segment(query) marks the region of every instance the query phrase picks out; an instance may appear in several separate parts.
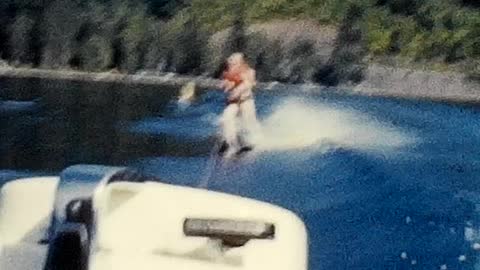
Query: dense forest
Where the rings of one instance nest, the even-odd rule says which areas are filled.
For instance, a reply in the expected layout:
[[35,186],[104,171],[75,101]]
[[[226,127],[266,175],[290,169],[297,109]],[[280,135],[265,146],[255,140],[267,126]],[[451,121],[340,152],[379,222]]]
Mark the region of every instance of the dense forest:
[[[59,69],[75,69],[93,71],[107,71],[113,69],[130,73],[145,69],[152,69],[182,73],[217,75],[220,64],[212,54],[226,55],[235,50],[248,51],[249,59],[259,70],[260,79],[299,82],[313,80],[326,83],[361,80],[361,72],[367,62],[372,61],[397,64],[422,65],[437,69],[452,69],[476,76],[480,76],[480,1],[476,0],[248,0],[235,1],[214,0],[1,0],[0,5],[0,57],[11,65]],[[332,55],[325,61],[313,57],[315,48],[306,41],[299,41],[296,46],[288,48],[283,47],[280,40],[269,40],[259,34],[246,33],[245,28],[249,25],[277,19],[281,20],[290,18],[314,20],[321,25],[337,26],[338,35]],[[209,45],[209,36],[229,28],[229,34],[220,52]],[[294,59],[288,71],[277,70],[282,58]]]

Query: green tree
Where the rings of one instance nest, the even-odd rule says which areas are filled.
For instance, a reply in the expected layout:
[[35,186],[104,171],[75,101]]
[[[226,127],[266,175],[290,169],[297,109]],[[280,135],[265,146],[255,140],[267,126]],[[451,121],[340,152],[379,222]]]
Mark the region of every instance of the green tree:
[[33,56],[31,50],[31,36],[35,21],[26,14],[19,14],[15,19],[11,27],[10,46],[12,49],[11,61],[12,60],[17,63],[33,63]]
[[367,52],[367,51],[364,45],[364,33],[362,30],[361,23],[365,11],[362,5],[352,2],[349,6],[346,12],[342,23],[339,28],[339,32],[335,43],[335,47],[327,64],[319,68],[313,76],[315,81],[328,85],[337,85],[341,83],[359,83],[363,78],[363,72],[365,68],[365,64],[363,60]]
[[[226,59],[228,57],[233,53],[238,52],[245,52],[247,44],[247,39],[245,31],[245,5],[241,2],[236,2],[236,5],[234,7],[234,12],[235,16],[233,22],[233,24],[228,34],[227,38],[225,42],[223,51],[222,55],[222,59]],[[215,73],[216,78],[220,73],[225,67],[225,62],[222,61],[221,65],[217,69]]]
[[111,67],[113,59],[113,50],[111,44],[111,40],[102,35],[94,34],[85,42],[81,48],[80,52],[81,62],[81,67],[86,70],[91,71],[103,71],[108,68]]
[[[79,7],[79,3],[75,1],[56,0],[49,5],[49,7],[45,10],[42,30],[45,36],[42,60],[42,66],[50,68],[64,68],[69,66],[69,63],[73,55],[74,42],[74,38],[78,32],[82,24],[83,16],[83,10]],[[76,13],[76,17],[72,15]]]
[[241,52],[245,50],[247,42],[245,31],[245,8],[239,1],[235,7],[236,12],[235,13],[235,18],[228,37],[226,41],[225,47],[224,56],[227,56],[235,52]]
[[112,41],[114,37],[114,27],[110,8],[105,4],[100,3],[93,1],[89,1],[85,9],[86,13],[83,22],[78,31],[75,37],[74,55],[73,57],[78,67],[90,71],[103,71],[112,66],[113,58],[113,54]]
[[144,63],[146,69],[162,69],[166,68],[166,62],[164,59],[166,55],[166,48],[163,35],[165,23],[161,21],[154,21],[148,25],[146,36],[145,58]]
[[147,39],[146,32],[148,25],[152,23],[152,20],[146,15],[145,11],[141,9],[137,9],[128,16],[127,15],[125,26],[119,33],[121,45],[121,49],[123,52],[123,58],[120,62],[120,68],[129,72],[133,72],[143,66],[145,51],[147,47],[146,40]]
[[205,45],[207,41],[204,34],[199,30],[198,23],[195,17],[191,16],[184,25],[183,29],[178,38],[178,44],[177,48],[179,48],[180,55],[177,60],[176,67],[177,72],[182,73],[193,73],[197,74],[201,73],[202,62],[205,52]]

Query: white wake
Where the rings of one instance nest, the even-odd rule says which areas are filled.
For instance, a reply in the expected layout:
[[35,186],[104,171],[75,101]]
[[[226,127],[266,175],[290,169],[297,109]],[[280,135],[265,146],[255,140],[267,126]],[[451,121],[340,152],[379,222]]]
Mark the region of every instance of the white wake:
[[364,150],[379,150],[384,151],[393,150],[415,142],[414,138],[395,127],[386,123],[381,123],[372,117],[350,109],[333,107],[328,105],[308,102],[300,99],[290,98],[277,105],[271,114],[261,120],[262,132],[251,138],[251,142],[260,150],[274,150],[313,149],[335,147],[339,147]]

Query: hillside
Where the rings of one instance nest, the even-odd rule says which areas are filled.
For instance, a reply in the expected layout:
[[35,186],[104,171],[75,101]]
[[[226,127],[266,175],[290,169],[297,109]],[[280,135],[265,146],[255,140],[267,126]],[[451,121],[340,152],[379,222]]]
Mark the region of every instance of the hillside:
[[366,65],[370,63],[383,63],[388,65],[463,72],[472,77],[480,76],[480,5],[474,0],[253,0],[234,1],[214,0],[147,0],[143,1],[125,0],[62,0],[44,1],[9,0],[0,2],[0,57],[11,65],[19,67],[31,67],[53,69],[70,69],[99,72],[115,69],[125,73],[134,73],[140,70],[149,69],[186,74],[216,76],[221,63],[221,59],[234,50],[246,51],[253,65],[257,67],[261,80],[275,80],[295,83],[312,81],[332,85],[350,81],[358,84],[363,78]]

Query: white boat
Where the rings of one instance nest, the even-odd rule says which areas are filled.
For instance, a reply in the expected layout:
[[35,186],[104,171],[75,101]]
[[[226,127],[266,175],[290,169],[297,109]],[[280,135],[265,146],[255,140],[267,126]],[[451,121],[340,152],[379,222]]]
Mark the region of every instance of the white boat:
[[267,203],[232,195],[195,188],[165,184],[157,179],[139,174],[127,168],[81,165],[66,168],[59,177],[44,177],[19,179],[3,185],[0,197],[0,270],[66,269],[71,270],[120,270],[124,269],[147,270],[169,269],[250,270],[256,269],[295,270],[307,270],[308,243],[306,229],[302,220],[290,211]]

